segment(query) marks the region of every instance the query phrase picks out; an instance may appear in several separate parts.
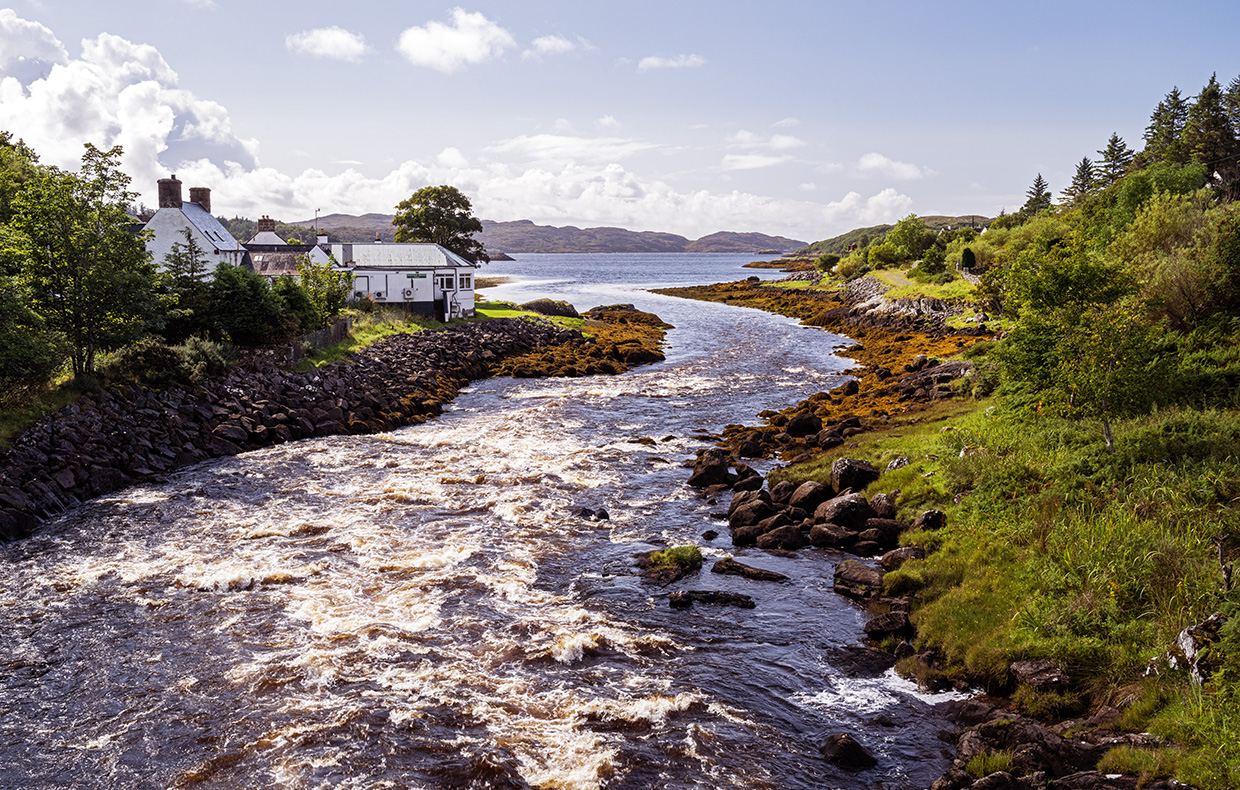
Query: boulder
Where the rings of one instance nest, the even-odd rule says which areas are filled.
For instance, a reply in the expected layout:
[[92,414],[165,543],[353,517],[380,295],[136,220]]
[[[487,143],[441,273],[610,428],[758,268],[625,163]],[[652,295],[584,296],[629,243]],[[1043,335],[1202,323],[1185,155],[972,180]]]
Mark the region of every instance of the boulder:
[[796,487],[787,501],[790,506],[813,512],[819,505],[832,497],[835,492],[827,485],[817,481],[807,481]]
[[693,464],[694,471],[688,482],[691,487],[704,488],[713,485],[729,482],[728,461],[727,455],[720,450],[712,448],[702,453]]
[[760,500],[771,503],[770,495],[764,490],[757,491],[737,492],[732,498],[729,504],[728,513],[729,516],[746,503],[756,500]]
[[857,539],[857,533],[832,523],[814,524],[809,533],[809,541],[814,547],[825,548],[846,549],[854,544]]
[[885,469],[885,473],[889,473],[909,465],[910,462],[908,458],[903,456],[899,456],[890,462]]
[[844,383],[839,389],[841,396],[852,396],[858,394],[860,387],[858,381],[855,379],[851,379]]
[[978,754],[1005,751],[1014,753],[1012,769],[1028,775],[1040,771],[1055,779],[1068,776],[1077,772],[1094,770],[1099,759],[1109,747],[1094,745],[1076,738],[1066,738],[1045,727],[1028,720],[1000,717],[971,727],[962,732],[957,742],[957,765],[964,766]]
[[841,733],[828,736],[819,746],[819,750],[830,763],[846,770],[859,771],[871,769],[877,765],[877,761],[870,752],[866,749],[850,735]]
[[1051,661],[1043,659],[1017,661],[1010,664],[1010,670],[1018,683],[1030,687],[1036,691],[1043,692],[1062,692],[1069,686],[1069,679],[1065,672]]
[[880,564],[887,572],[898,570],[906,561],[915,559],[919,560],[925,558],[926,552],[924,548],[917,546],[907,546],[887,552],[881,559]]
[[911,529],[916,530],[935,531],[942,528],[946,523],[946,515],[942,511],[936,510],[928,510],[919,515],[913,523]]
[[753,498],[743,503],[729,514],[729,526],[734,528],[756,524],[776,514],[776,509],[771,503],[759,498]]
[[774,549],[797,550],[808,544],[798,525],[789,525],[776,528],[756,538],[756,545],[762,549]]
[[756,525],[761,529],[764,534],[776,529],[788,526],[794,523],[787,513],[781,511],[770,517],[762,520]]
[[841,434],[833,429],[821,431],[816,437],[814,441],[820,447],[824,449],[830,449],[838,446],[843,443],[843,438]]
[[1226,623],[1228,618],[1221,613],[1215,613],[1202,622],[1185,628],[1176,638],[1175,647],[1178,654],[1172,654],[1172,667],[1179,666],[1179,656],[1183,657],[1192,682],[1196,685],[1200,685],[1206,677],[1215,667],[1204,659],[1203,652],[1205,648],[1217,641],[1220,628]]
[[731,531],[732,544],[737,547],[742,547],[755,545],[758,538],[764,534],[764,530],[756,524],[739,527]]
[[806,410],[797,413],[790,418],[784,429],[790,436],[799,438],[820,432],[823,426],[820,418],[811,411]]
[[735,445],[735,452],[738,457],[747,458],[760,458],[765,454],[761,434],[754,432],[744,437],[739,443]]
[[894,519],[898,512],[896,500],[900,491],[895,491],[887,493],[878,493],[871,497],[869,501],[871,506],[875,513],[875,517],[886,519]]
[[865,521],[863,533],[873,530],[878,532],[882,537],[875,540],[890,549],[898,545],[900,535],[910,527],[907,523],[888,518],[870,518]]
[[863,494],[855,493],[850,493],[830,499],[817,507],[814,512],[814,520],[818,523],[833,523],[840,526],[858,531],[864,528],[865,523],[876,515]]
[[770,487],[770,495],[773,502],[781,504],[788,504],[791,498],[798,487],[789,481],[784,480]]
[[711,569],[712,573],[735,575],[758,581],[771,581],[780,582],[789,581],[789,577],[779,573],[746,565],[731,558],[725,558],[716,562]]
[[833,578],[833,588],[837,593],[856,600],[864,600],[876,597],[881,593],[883,581],[883,575],[881,571],[852,560],[846,560],[837,565]]
[[901,638],[909,638],[913,636],[914,630],[906,612],[894,611],[872,618],[863,626],[863,630],[870,639],[877,641],[892,637]]
[[763,478],[759,476],[755,476],[743,477],[736,481],[732,486],[733,490],[740,491],[749,491],[761,489],[764,483]]
[[750,609],[755,608],[756,605],[751,597],[747,595],[717,591],[683,590],[669,593],[669,605],[673,608],[688,608],[695,603],[731,606]]
[[836,492],[842,492],[846,490],[861,491],[879,478],[880,474],[870,462],[864,460],[847,458],[839,458],[833,462],[831,472],[831,484]]

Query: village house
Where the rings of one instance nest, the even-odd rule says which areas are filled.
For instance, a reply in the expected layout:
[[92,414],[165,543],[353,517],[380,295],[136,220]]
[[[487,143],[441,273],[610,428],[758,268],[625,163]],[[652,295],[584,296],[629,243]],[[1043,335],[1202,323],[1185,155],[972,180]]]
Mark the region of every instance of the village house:
[[259,220],[255,236],[243,244],[236,241],[227,230],[211,213],[210,189],[195,187],[190,190],[190,202],[181,201],[181,182],[174,176],[158,180],[160,209],[144,226],[151,233],[146,246],[156,264],[161,264],[175,243],[184,244],[186,227],[206,254],[209,269],[222,262],[243,266],[273,280],[285,274],[296,276],[299,257],[349,272],[353,278],[353,296],[443,320],[473,316],[475,307],[474,281],[477,265],[435,243],[330,243],[328,236],[320,231],[314,244],[289,244],[275,232],[276,222],[266,215]]
[[239,266],[245,262],[246,250],[211,213],[211,190],[204,187],[191,187],[189,201],[183,201],[182,182],[173,174],[170,178],[158,180],[158,209],[143,228],[151,233],[145,246],[156,265],[162,266],[167,255],[171,253],[175,244],[186,244],[185,230],[189,230],[191,236],[204,253],[206,265],[209,271],[221,262]]

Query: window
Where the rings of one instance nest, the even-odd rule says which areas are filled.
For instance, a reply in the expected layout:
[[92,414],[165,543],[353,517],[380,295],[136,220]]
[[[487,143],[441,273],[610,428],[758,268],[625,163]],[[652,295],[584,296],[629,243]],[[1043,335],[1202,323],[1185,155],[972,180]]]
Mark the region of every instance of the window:
[[468,290],[472,288],[472,275],[468,274],[459,274],[459,288],[462,290]]
[[436,274],[436,288],[442,291],[447,291],[454,290],[454,275],[450,273],[448,274]]

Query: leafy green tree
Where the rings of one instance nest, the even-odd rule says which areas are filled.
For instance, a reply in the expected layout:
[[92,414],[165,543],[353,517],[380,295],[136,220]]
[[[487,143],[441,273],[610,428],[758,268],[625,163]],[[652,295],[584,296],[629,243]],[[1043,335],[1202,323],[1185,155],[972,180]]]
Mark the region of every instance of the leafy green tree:
[[481,222],[473,216],[471,200],[454,187],[442,185],[420,189],[409,198],[398,204],[392,224],[396,227],[395,240],[399,242],[428,242],[438,244],[473,262],[490,260],[482,243],[472,237],[483,230]]
[[885,268],[894,266],[907,259],[907,253],[904,248],[888,241],[869,247],[865,258],[872,269]]
[[973,250],[966,246],[961,253],[960,268],[968,272],[972,272],[976,265],[976,256]]
[[1217,272],[1218,281],[1216,288],[1225,307],[1235,313],[1240,313],[1240,213],[1232,213],[1220,222],[1215,235],[1211,255],[1212,260]]
[[1139,304],[1127,300],[1108,304],[1090,304],[1077,316],[1061,321],[1056,368],[1053,376],[1054,388],[1061,397],[1061,408],[1067,413],[1100,420],[1108,453],[1115,453],[1112,422],[1116,417],[1146,412],[1167,379],[1168,359],[1160,351],[1161,327],[1149,322]]
[[1183,132],[1188,119],[1189,111],[1188,101],[1182,96],[1178,87],[1174,87],[1160,103],[1153,113],[1144,134],[1146,146],[1142,157],[1146,164],[1156,161],[1170,161],[1182,164],[1188,162],[1189,154],[1183,143]]
[[1021,211],[1028,216],[1035,214],[1050,207],[1052,200],[1049,185],[1039,172],[1034,181],[1026,193],[1027,200]]
[[1125,174],[1134,157],[1134,153],[1117,133],[1113,133],[1109,139],[1106,147],[1098,152],[1102,157],[1099,167],[1099,174],[1107,186],[1115,183]]
[[1061,193],[1064,200],[1068,205],[1075,205],[1079,200],[1092,192],[1097,183],[1096,169],[1093,162],[1086,156],[1078,164],[1071,183],[1069,187]]
[[169,341],[178,342],[208,329],[210,325],[209,317],[210,299],[208,284],[205,251],[199,246],[190,229],[186,227],[183,231],[184,243],[176,242],[164,259],[164,270],[167,275],[169,290],[175,300],[175,305],[168,313],[164,334]]
[[917,267],[919,271],[929,275],[935,275],[940,274],[946,271],[946,249],[936,244],[931,246],[924,254],[920,263]]
[[1211,166],[1218,164],[1237,153],[1237,140],[1224,105],[1223,92],[1214,74],[1199,94],[1189,111],[1184,130],[1184,144],[1193,159]]
[[345,307],[352,291],[352,276],[349,272],[336,270],[330,263],[316,264],[307,256],[299,256],[297,265],[300,283],[305,290],[319,314],[323,326],[331,323]]
[[11,220],[13,213],[12,205],[14,197],[31,178],[36,174],[38,159],[37,155],[21,141],[13,142],[10,133],[0,130],[0,226]]
[[319,329],[323,324],[323,318],[310,296],[301,283],[290,275],[285,274],[275,280],[271,287],[272,293],[287,315],[296,319],[298,333],[307,333]]
[[922,220],[915,214],[910,214],[896,223],[896,224],[887,234],[883,242],[892,245],[896,248],[898,259],[910,261],[920,258],[925,251],[934,243],[935,234],[927,228]]
[[289,327],[284,320],[286,313],[282,303],[262,276],[246,268],[221,262],[215,270],[209,288],[213,325],[237,345],[256,345],[277,340],[288,334]]
[[46,329],[43,321],[27,306],[25,296],[14,277],[0,276],[0,405],[15,405],[28,391],[42,386],[63,364],[67,356],[62,337]]
[[824,253],[815,259],[815,266],[817,270],[826,273],[832,272],[841,259],[840,255],[832,253]]
[[156,291],[161,277],[146,253],[142,238],[129,233],[130,218],[124,208],[135,196],[127,188],[130,179],[118,169],[121,147],[103,151],[87,143],[79,175],[42,167],[15,197],[12,226],[29,237],[31,254],[19,277],[30,295],[32,308],[51,330],[63,333],[71,347],[73,370],[76,376],[93,374],[97,352],[115,349],[142,336],[149,329],[157,327],[164,306]]

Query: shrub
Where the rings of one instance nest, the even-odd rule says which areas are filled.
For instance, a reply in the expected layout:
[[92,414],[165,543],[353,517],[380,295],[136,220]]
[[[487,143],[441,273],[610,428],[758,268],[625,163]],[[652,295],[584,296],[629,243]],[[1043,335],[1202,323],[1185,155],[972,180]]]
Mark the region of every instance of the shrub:
[[256,345],[273,341],[287,335],[288,327],[283,323],[284,313],[283,306],[262,276],[246,268],[222,263],[216,268],[209,290],[211,302],[211,313],[214,325],[237,345]]
[[650,559],[652,563],[656,565],[690,567],[700,566],[703,561],[703,557],[698,546],[693,545],[683,545],[652,553]]
[[170,346],[157,339],[145,339],[121,349],[104,360],[99,367],[99,373],[104,382],[112,384],[134,383],[156,388],[162,388],[178,384],[201,383],[209,378],[223,374],[230,367],[233,354],[230,348],[222,344],[198,338],[191,338],[181,346]]
[[572,304],[566,301],[559,301],[546,298],[531,301],[521,305],[521,309],[542,315],[575,318],[579,317],[579,313]]
[[1011,751],[1001,751],[999,752],[984,752],[976,755],[966,764],[965,771],[977,780],[997,772],[1010,772],[1015,754]]
[[224,374],[232,365],[236,355],[234,347],[204,339],[195,337],[174,348],[180,358],[181,371],[185,380],[195,384]]
[[826,253],[819,256],[815,261],[815,267],[820,271],[826,273],[830,273],[841,260],[841,256],[833,253]]

